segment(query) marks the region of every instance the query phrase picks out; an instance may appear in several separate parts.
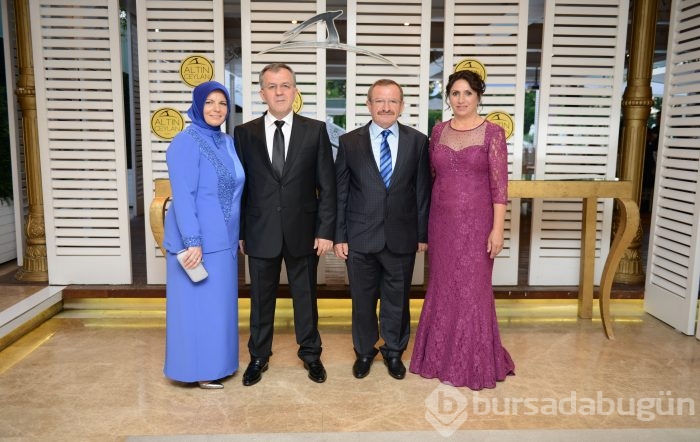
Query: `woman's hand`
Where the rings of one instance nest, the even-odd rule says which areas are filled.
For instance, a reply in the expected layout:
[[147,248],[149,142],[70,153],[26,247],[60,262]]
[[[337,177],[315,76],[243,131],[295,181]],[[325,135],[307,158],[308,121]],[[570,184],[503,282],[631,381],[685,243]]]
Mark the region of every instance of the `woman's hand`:
[[187,269],[192,269],[201,263],[202,259],[202,248],[199,246],[195,247],[189,247],[186,253],[185,259],[183,261],[183,266]]
[[488,237],[487,246],[487,252],[492,260],[502,251],[504,244],[504,234],[502,229],[493,229]]
[[492,260],[502,251],[504,245],[504,230],[506,210],[506,204],[494,203],[493,206],[494,215],[492,229],[487,242],[487,252]]

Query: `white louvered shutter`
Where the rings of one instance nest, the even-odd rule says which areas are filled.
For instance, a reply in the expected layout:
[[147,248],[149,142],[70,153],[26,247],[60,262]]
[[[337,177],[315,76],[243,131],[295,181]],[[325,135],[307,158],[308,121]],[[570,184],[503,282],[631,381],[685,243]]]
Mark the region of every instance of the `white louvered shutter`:
[[[372,119],[366,104],[367,92],[372,83],[381,78],[390,78],[402,86],[404,94],[404,109],[399,121],[424,133],[428,128],[429,70],[431,3],[417,0],[386,0],[382,1],[352,0],[348,3],[348,45],[371,51],[392,61],[397,67],[371,56],[357,53],[352,51],[347,52],[346,118],[348,131],[366,124]],[[384,14],[379,11],[392,11],[392,14]]]
[[[624,77],[624,61],[628,12],[628,0],[546,0],[543,28],[542,61],[538,137],[535,175],[538,180],[569,179],[614,179],[622,92]],[[529,285],[577,285],[579,276],[582,205],[581,200],[537,200],[533,205],[532,232],[529,274]],[[596,242],[595,281],[599,283],[605,258],[609,249],[613,201],[603,201],[598,203]]]
[[[241,0],[242,68],[243,123],[262,115],[267,107],[260,97],[259,73],[268,64],[275,62],[286,63],[294,70],[298,89],[301,95],[303,104],[299,114],[311,118],[326,121],[326,56],[325,49],[306,48],[283,49],[260,53],[281,44],[285,32],[290,31],[316,15],[325,12],[325,1],[312,0],[289,2],[276,2]],[[327,28],[324,21],[308,25],[295,37],[294,41],[320,42],[326,38]],[[332,253],[319,259],[317,283],[325,283],[326,270],[325,261],[332,258]],[[286,270],[283,265],[281,282],[287,284]],[[245,277],[249,283],[249,275],[246,270]]]
[[[486,91],[482,101],[481,115],[485,116],[492,111],[501,111],[509,114],[514,121],[514,133],[508,141],[508,160],[509,180],[522,179],[522,155],[527,37],[528,2],[515,0],[508,2],[494,0],[482,1],[471,1],[447,0],[445,4],[445,19],[443,84],[447,85],[449,75],[454,72],[455,65],[464,59],[475,59],[484,65],[486,72]],[[504,248],[495,261],[493,283],[497,285],[518,285],[518,269],[520,212],[520,199],[514,199],[509,202],[506,216]],[[447,109],[443,114],[443,120],[451,119],[452,113]]]
[[[346,122],[348,131],[364,125],[371,121],[371,116],[366,104],[368,88],[377,80],[383,78],[392,79],[402,86],[404,94],[404,108],[399,120],[403,124],[413,127],[423,133],[427,133],[429,102],[429,84],[431,3],[418,0],[386,0],[382,1],[350,0],[347,9],[348,28],[347,44],[367,50],[384,57],[399,66],[398,67],[371,56],[351,51],[347,51]],[[417,253],[414,268],[412,284],[424,284],[425,253]],[[378,11],[393,11],[390,15]]]
[[657,166],[649,245],[644,306],[646,311],[686,334],[693,334],[696,326],[697,303],[700,280],[700,42],[700,2],[679,0],[672,3],[671,19],[667,55],[665,85],[657,161]]
[[10,31],[15,29],[14,17],[14,2],[3,0],[1,4],[2,8],[2,20],[5,72],[5,81],[7,96],[0,99],[5,99],[7,103],[8,132],[10,147],[10,159],[12,171],[13,199],[12,204],[14,205],[10,219],[0,220],[0,242],[7,246],[0,245],[0,263],[16,257],[18,266],[23,266],[25,219],[25,215],[28,209],[24,163],[24,150],[22,146],[22,124],[16,98],[11,93],[15,88],[18,81],[16,47],[16,38],[15,33]]
[[170,141],[159,138],[150,129],[151,115],[160,108],[167,107],[178,110],[185,120],[185,127],[189,122],[186,113],[192,102],[192,87],[183,82],[180,75],[180,65],[185,58],[192,55],[202,55],[214,65],[214,80],[224,83],[224,72],[223,7],[222,0],[139,0],[137,4],[138,38],[138,57],[143,160],[144,204],[145,208],[147,280],[149,284],[161,284],[165,282],[165,264],[163,256],[156,244],[150,229],[149,207],[153,198],[154,179],[168,177],[165,156]]
[[105,0],[29,1],[36,86],[36,94],[46,233],[46,245],[50,284],[127,284],[131,282],[131,264],[126,175],[121,61],[118,2]]
[[130,210],[132,217],[143,214],[144,189],[143,184],[143,159],[141,134],[142,136],[140,101],[139,97],[140,91],[138,73],[138,44],[135,13],[128,11],[126,17],[126,44],[127,52],[125,56],[129,57],[131,64],[131,70],[128,88],[124,92],[130,104],[130,111],[126,118],[131,131],[128,135],[127,147],[131,152],[131,169],[129,169],[129,188],[130,192],[129,199]]
[[[259,96],[259,73],[265,65],[275,62],[287,63],[296,73],[297,87],[303,99],[303,105],[300,115],[325,121],[326,115],[326,64],[325,49],[303,48],[273,51],[262,54],[260,52],[281,44],[284,33],[293,29],[305,21],[325,11],[325,2],[312,0],[289,2],[274,2],[241,0],[242,67],[243,115],[244,122],[260,116],[267,108]],[[296,37],[295,41],[315,41],[325,39],[326,29],[324,22],[320,22],[307,27]]]

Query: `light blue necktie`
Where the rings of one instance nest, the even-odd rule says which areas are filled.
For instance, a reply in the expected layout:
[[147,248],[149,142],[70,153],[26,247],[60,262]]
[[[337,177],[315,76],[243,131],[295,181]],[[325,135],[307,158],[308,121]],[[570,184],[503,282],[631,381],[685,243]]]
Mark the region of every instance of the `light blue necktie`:
[[390,179],[392,171],[392,164],[391,153],[387,139],[389,134],[391,134],[390,130],[386,129],[381,132],[382,140],[380,146],[380,173],[384,182],[385,186],[388,188],[390,184]]

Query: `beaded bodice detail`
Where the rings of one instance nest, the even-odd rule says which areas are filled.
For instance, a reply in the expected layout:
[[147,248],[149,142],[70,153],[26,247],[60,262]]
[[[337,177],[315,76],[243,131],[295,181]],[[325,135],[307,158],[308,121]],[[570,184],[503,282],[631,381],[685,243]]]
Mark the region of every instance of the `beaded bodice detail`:
[[[507,182],[508,178],[507,157],[507,150],[504,131],[496,124],[486,121],[473,129],[465,130],[459,130],[453,129],[449,121],[436,126],[432,135],[430,145],[433,171],[440,162],[440,173],[449,175],[456,174],[472,183],[476,181],[490,188],[492,203],[507,204]],[[441,179],[440,174],[437,174],[436,179]]]
[[[217,179],[219,201],[223,212],[225,222],[228,223],[232,215],[233,199],[236,184],[235,169],[232,169],[233,173],[225,166],[221,160],[213,150],[214,148],[219,149],[227,149],[225,135],[222,133],[213,133],[211,136],[212,140],[208,141],[202,133],[191,125],[186,130],[198,144],[201,154],[210,161],[216,171]],[[225,151],[223,155],[229,155]]]

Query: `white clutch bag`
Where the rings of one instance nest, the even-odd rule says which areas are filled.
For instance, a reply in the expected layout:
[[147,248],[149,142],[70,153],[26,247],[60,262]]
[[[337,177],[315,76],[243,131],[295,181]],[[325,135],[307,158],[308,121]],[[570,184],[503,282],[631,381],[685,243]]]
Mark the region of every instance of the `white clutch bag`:
[[198,282],[208,277],[208,273],[201,262],[194,268],[190,269],[184,268],[184,263],[185,253],[188,249],[184,249],[177,253],[177,258],[180,263],[190,278],[194,282]]

